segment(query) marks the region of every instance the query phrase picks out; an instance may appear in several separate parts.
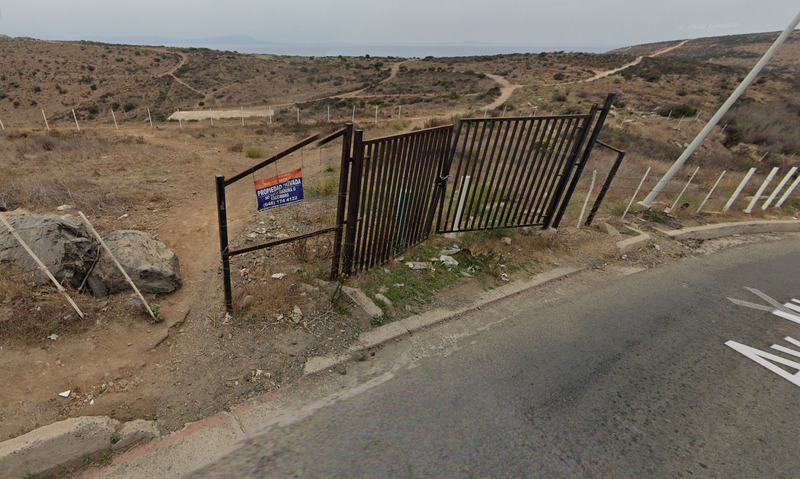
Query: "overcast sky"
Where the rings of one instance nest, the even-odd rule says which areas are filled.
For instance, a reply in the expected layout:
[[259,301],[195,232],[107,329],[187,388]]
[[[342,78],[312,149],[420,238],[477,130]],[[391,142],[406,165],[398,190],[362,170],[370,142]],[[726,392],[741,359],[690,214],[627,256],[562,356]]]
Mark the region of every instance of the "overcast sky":
[[545,2],[521,0],[290,0],[256,2],[235,0],[143,0],[120,2],[108,0],[0,0],[0,34],[48,39],[109,40],[142,36],[196,39],[240,34],[260,40],[284,43],[360,43],[427,44],[473,42],[531,45],[569,50],[579,48],[596,50],[651,42],[708,36],[783,30],[797,13],[800,3],[796,0],[735,0],[715,1],[693,0],[552,0]]

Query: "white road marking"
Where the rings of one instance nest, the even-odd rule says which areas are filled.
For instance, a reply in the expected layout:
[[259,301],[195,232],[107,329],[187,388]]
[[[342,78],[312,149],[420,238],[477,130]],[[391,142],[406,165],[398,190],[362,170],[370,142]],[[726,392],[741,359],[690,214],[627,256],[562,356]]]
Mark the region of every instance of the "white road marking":
[[[791,382],[800,388],[800,363],[753,348],[734,341],[727,341],[725,344],[745,356]],[[797,373],[793,374],[789,372],[774,363],[782,364],[798,371]],[[800,353],[793,351],[792,355],[800,357]],[[773,348],[780,350],[781,346],[773,345]]]

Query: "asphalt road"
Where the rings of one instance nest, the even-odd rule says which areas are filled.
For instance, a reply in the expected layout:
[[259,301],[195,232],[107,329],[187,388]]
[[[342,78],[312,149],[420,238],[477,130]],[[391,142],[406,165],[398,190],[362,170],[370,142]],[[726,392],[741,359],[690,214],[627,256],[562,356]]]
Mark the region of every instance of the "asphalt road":
[[[744,287],[756,288],[783,304],[800,295],[800,239],[750,245],[611,280],[599,272],[507,300],[377,353],[375,362],[399,361],[402,365],[389,369],[344,399],[331,402],[305,417],[291,418],[246,441],[228,455],[189,477],[521,477],[662,478],[695,477],[759,478],[800,477],[799,431],[800,387],[724,344],[730,340],[768,352],[773,344],[793,347],[784,337],[800,338],[800,324],[763,311],[734,304],[727,297],[767,304]],[[359,375],[376,364],[352,363],[347,375]],[[772,350],[775,355],[792,360],[791,355]]]

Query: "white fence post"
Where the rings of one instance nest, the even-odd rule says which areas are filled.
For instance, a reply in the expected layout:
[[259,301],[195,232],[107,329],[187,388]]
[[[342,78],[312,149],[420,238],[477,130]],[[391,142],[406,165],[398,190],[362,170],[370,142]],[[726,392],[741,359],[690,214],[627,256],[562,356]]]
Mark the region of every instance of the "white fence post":
[[687,182],[683,189],[681,191],[671,208],[670,208],[665,212],[669,213],[673,213],[672,212],[677,205],[683,195],[688,188],[688,187],[699,170],[701,168],[698,166]]
[[721,213],[727,213],[727,212],[738,197],[755,172],[757,168],[751,168],[742,180],[726,204]]
[[244,114],[243,110],[243,106],[240,106],[241,110],[241,116],[242,126],[245,126]]
[[587,206],[593,192],[596,180],[597,172],[596,170],[593,170],[592,175],[592,179],[589,191],[584,202],[578,221],[577,225],[577,229],[580,229]]
[[726,173],[726,171],[723,171],[703,201],[699,207],[698,206],[697,213],[699,214],[701,210],[705,205],[710,198],[713,193]]
[[751,214],[753,208],[778,171],[779,169],[778,167],[774,167],[770,173],[760,187],[757,192],[748,206],[744,211],[746,214]]
[[80,129],[76,115],[75,111],[76,110],[72,109],[73,117],[76,125],[77,131],[80,131]]
[[634,193],[621,218],[623,220],[633,203],[637,195],[645,181],[651,170],[651,167],[648,167],[642,179],[636,189]]
[[798,175],[798,176],[789,188],[784,194],[781,198],[776,205],[776,208],[780,208],[783,204],[788,198],[791,194],[798,186],[799,183],[800,185],[800,175]]
[[111,112],[113,121],[114,121],[115,129],[119,130],[118,129],[118,126],[114,111],[113,112],[113,108],[111,108]]
[[0,129],[1,127],[4,132],[5,130],[5,128],[2,122],[2,120],[0,120]]
[[50,129],[45,113],[43,109],[42,108],[42,113],[46,127],[46,128],[49,132]]
[[153,125],[150,111],[148,106],[147,110],[148,114],[148,120],[151,128],[153,128]]
[[463,211],[464,205],[466,201],[467,197],[468,188],[470,180],[470,176],[464,176],[462,179],[460,188],[459,189],[459,199],[457,208],[456,213],[454,219],[454,224],[456,228],[459,228]]
[[762,206],[762,210],[766,210],[772,203],[778,194],[788,182],[792,176],[797,170],[797,167],[792,167],[767,200]]

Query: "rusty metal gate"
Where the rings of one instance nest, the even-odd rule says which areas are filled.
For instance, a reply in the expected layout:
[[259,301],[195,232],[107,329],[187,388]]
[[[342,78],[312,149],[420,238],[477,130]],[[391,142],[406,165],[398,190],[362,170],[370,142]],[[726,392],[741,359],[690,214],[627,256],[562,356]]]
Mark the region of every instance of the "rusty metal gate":
[[460,122],[451,153],[440,174],[449,179],[452,186],[441,198],[437,230],[440,233],[527,226],[557,227],[569,201],[613,100],[611,94],[600,112],[594,106],[587,114],[513,118],[466,119]]
[[431,231],[436,209],[437,175],[451,148],[452,124],[405,134],[363,141],[359,131],[355,134],[351,184],[344,257],[344,272],[367,270],[388,261],[394,256],[427,239]]
[[[454,133],[451,125],[369,140],[351,124],[327,136],[315,135],[228,179],[220,175],[216,177],[220,242],[226,308],[232,311],[230,257],[253,251],[334,232],[331,278],[336,279],[383,264],[429,237],[437,217],[436,231],[440,233],[523,226],[558,227],[614,99],[612,93],[600,110],[594,105],[587,114],[515,118],[463,119]],[[325,144],[339,137],[343,138],[336,220],[334,225],[305,234],[243,248],[232,249],[228,243],[225,187],[312,143]]]

